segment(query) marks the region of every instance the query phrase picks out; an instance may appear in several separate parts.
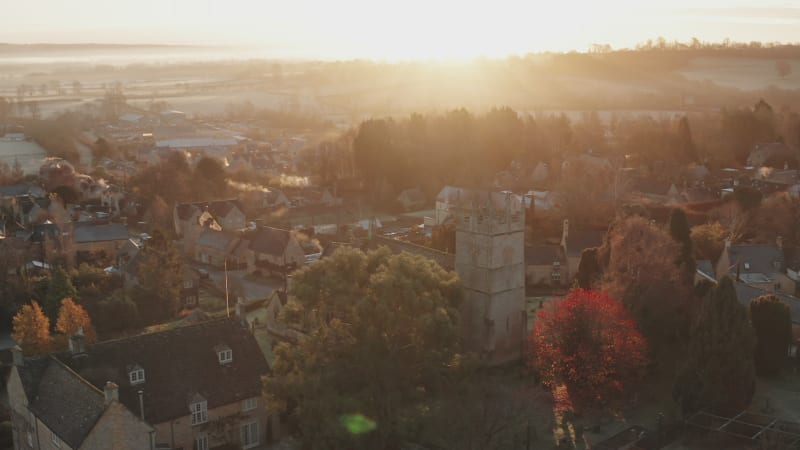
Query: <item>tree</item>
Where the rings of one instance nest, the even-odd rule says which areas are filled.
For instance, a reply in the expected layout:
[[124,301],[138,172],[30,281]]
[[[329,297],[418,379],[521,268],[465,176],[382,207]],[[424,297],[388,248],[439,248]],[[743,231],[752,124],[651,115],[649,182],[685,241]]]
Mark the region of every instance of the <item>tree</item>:
[[46,354],[50,349],[51,339],[49,331],[50,327],[50,321],[44,313],[39,305],[36,301],[31,301],[31,305],[24,305],[13,318],[13,328],[12,335],[22,348],[25,354],[33,355]]
[[792,330],[791,315],[789,307],[773,295],[764,295],[750,302],[750,318],[757,340],[754,359],[756,371],[763,375],[775,375],[781,370],[785,363],[789,347],[792,341]]
[[172,241],[168,240],[160,230],[155,230],[142,251],[143,257],[137,273],[139,284],[132,293],[142,321],[148,324],[171,320],[177,313],[180,306],[180,291],[182,284],[182,264],[180,256]]
[[678,122],[677,131],[677,143],[680,153],[685,161],[694,162],[698,160],[697,150],[693,141],[691,129],[689,124],[688,117],[684,115]]
[[733,194],[735,201],[739,204],[743,211],[747,212],[755,210],[761,203],[763,195],[758,189],[748,186],[741,185],[735,187]]
[[137,305],[124,290],[118,290],[107,299],[98,302],[95,315],[100,331],[113,332],[125,331],[134,327],[139,323],[139,314]]
[[[409,440],[414,431],[425,419],[434,395],[447,386],[448,376],[458,369],[460,284],[455,273],[446,271],[433,261],[407,253],[393,255],[385,248],[366,253],[350,248],[340,248],[334,255],[295,272],[284,319],[289,327],[308,331],[296,345],[279,344],[276,349],[272,373],[265,378],[263,388],[271,408],[290,412],[290,424],[296,435],[312,448],[397,448]],[[353,435],[340,421],[350,421],[352,413],[363,415],[359,422],[376,424],[373,431]]]
[[77,297],[77,290],[73,284],[70,275],[62,268],[58,266],[52,273],[49,283],[45,300],[44,309],[47,315],[52,321],[56,320],[62,300],[68,298],[72,299]]
[[194,170],[195,185],[202,192],[194,194],[200,196],[221,197],[225,195],[227,188],[225,168],[218,159],[209,157],[203,157],[198,162]]
[[685,212],[681,208],[676,208],[671,211],[669,222],[669,230],[670,236],[680,245],[679,254],[676,260],[676,265],[684,275],[685,281],[691,284],[693,281],[696,267],[692,244],[691,233]]
[[602,277],[602,268],[599,263],[598,258],[598,248],[587,248],[582,251],[580,261],[578,267],[578,271],[576,275],[577,286],[583,289],[591,289]]
[[608,401],[623,391],[628,384],[639,379],[647,362],[647,352],[646,343],[633,320],[621,302],[600,291],[573,289],[563,301],[558,302],[553,312],[539,311],[529,340],[531,345],[528,357],[528,366],[537,372],[546,386],[555,387],[565,384],[573,401],[592,403]]
[[76,304],[71,298],[64,298],[61,303],[56,324],[56,331],[68,336],[77,332],[81,328],[88,344],[96,342],[97,336],[89,316],[85,309],[80,305]]
[[727,237],[727,233],[723,226],[718,222],[713,222],[692,227],[691,231],[692,245],[697,259],[705,259],[713,262],[717,261],[724,248],[724,242]]
[[755,390],[755,371],[753,357],[756,344],[755,333],[749,321],[745,307],[739,304],[732,280],[727,275],[703,299],[693,330],[685,362],[678,372],[673,390],[673,397],[685,414],[701,410],[720,413],[738,412],[748,407]]
[[[670,363],[682,353],[682,346],[686,341],[689,332],[692,300],[690,289],[675,263],[680,254],[680,247],[662,228],[639,216],[632,216],[620,220],[611,226],[606,242],[599,252],[600,260],[606,261],[601,289],[613,297],[621,300],[636,319],[658,361]],[[668,358],[661,358],[662,353]]]

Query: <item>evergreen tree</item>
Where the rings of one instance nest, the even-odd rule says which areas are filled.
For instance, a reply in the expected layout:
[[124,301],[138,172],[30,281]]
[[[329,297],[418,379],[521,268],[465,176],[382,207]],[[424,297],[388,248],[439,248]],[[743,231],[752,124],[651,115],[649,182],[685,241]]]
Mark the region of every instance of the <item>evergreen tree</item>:
[[602,269],[598,261],[598,248],[587,248],[582,251],[580,261],[578,267],[578,271],[576,275],[576,280],[579,288],[584,289],[591,289],[593,284],[601,278],[602,274]]
[[691,284],[696,269],[696,265],[693,253],[693,244],[691,236],[691,232],[686,215],[682,209],[677,208],[672,210],[669,223],[669,229],[670,235],[680,246],[680,252],[676,264],[683,274],[687,277],[687,281]]
[[15,341],[19,343],[25,354],[31,355],[35,355],[47,353],[50,349],[51,337],[49,332],[50,322],[36,301],[32,301],[30,305],[24,305],[13,318],[13,330],[12,335]]
[[45,301],[44,310],[50,320],[54,322],[56,321],[58,313],[62,300],[66,298],[77,298],[77,290],[73,284],[70,276],[63,268],[59,267],[52,274],[48,286]]
[[682,157],[687,161],[694,162],[698,160],[697,150],[694,143],[689,123],[687,116],[683,115],[678,123],[677,132],[678,147]]
[[789,346],[792,340],[792,333],[791,314],[788,306],[772,295],[764,295],[750,303],[750,317],[757,339],[754,361],[758,374],[771,375],[778,373],[785,363]]
[[673,390],[673,396],[685,414],[701,410],[725,413],[741,411],[749,406],[755,390],[755,372],[753,354],[756,344],[755,333],[748,319],[746,310],[738,301],[732,280],[726,276],[720,282],[718,286],[710,291],[703,300],[697,321],[694,325],[686,361],[677,376]]
[[133,291],[134,297],[141,319],[146,323],[153,323],[171,320],[177,313],[180,306],[180,291],[182,283],[182,262],[179,254],[172,241],[168,240],[161,231],[155,230],[143,251],[143,258],[138,271],[139,286]]

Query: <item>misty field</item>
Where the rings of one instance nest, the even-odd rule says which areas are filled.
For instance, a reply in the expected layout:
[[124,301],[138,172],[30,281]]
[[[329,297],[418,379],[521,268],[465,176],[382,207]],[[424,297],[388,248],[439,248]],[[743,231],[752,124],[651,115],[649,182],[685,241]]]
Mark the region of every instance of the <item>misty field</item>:
[[771,85],[785,89],[800,89],[800,60],[786,60],[791,68],[791,73],[784,77],[779,76],[776,66],[776,61],[767,59],[737,58],[726,58],[714,57],[712,58],[696,58],[690,61],[689,66],[678,72],[690,80],[704,81],[709,80],[720,85],[733,87],[745,90],[763,89]]

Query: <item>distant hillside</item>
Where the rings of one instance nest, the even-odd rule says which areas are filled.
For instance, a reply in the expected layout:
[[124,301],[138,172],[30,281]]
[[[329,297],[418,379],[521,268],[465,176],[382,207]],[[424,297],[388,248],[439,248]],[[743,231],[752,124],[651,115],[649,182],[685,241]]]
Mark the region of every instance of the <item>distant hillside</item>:
[[17,44],[5,43],[0,43],[0,54],[24,54],[50,52],[88,52],[113,50],[172,49],[200,49],[205,47],[200,46],[186,45],[156,44],[113,44],[91,43],[71,43],[67,44],[47,43]]

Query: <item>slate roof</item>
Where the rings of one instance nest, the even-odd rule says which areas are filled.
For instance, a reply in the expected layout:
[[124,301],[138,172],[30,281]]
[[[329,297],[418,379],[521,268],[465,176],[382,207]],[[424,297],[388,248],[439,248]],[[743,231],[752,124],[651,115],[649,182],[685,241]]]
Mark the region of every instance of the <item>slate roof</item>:
[[566,260],[563,249],[560,245],[534,245],[525,247],[525,259],[526,265],[543,265],[552,266],[554,261],[563,262]]
[[128,241],[129,235],[127,225],[115,223],[74,222],[74,239],[76,243],[100,242],[111,241]]
[[255,252],[260,253],[277,256],[282,256],[291,237],[290,231],[269,227],[263,227],[248,235],[250,242],[249,248]]
[[213,230],[214,229],[205,228],[198,238],[196,245],[199,247],[205,247],[225,251],[229,249],[235,244],[238,239],[237,235],[229,232]]
[[[741,273],[761,273],[766,274],[782,272],[785,266],[783,250],[774,245],[731,245],[727,250],[730,264],[732,265],[731,272],[735,273],[737,264],[741,262]],[[774,266],[775,261],[781,262],[780,269]],[[745,267],[745,263],[749,265],[749,269]]]
[[89,384],[60,362],[51,357],[27,359],[24,366],[19,367],[19,372],[29,403],[29,408],[44,424],[72,448],[78,448],[105,411],[104,394],[97,388]]
[[591,231],[570,231],[566,241],[566,245],[567,255],[571,257],[580,256],[583,250],[587,248],[591,248],[600,247],[603,243],[606,232],[590,230]]
[[226,199],[204,202],[200,202],[180,203],[175,206],[178,218],[185,221],[191,219],[195,212],[201,213],[205,210],[207,210],[215,217],[226,217],[234,208],[238,208],[241,211],[243,211],[241,204],[237,199]]
[[[138,390],[143,390],[144,416],[148,423],[157,424],[188,415],[190,399],[201,397],[207,401],[208,410],[262,394],[261,376],[269,373],[269,367],[254,337],[237,318],[223,318],[163,331],[99,343],[89,347],[85,355],[76,357],[68,353],[59,354],[59,358],[95,386],[102,387],[109,380],[119,385],[119,399],[128,409],[139,414]],[[225,365],[220,364],[214,348],[220,345],[227,345],[233,351],[233,361]],[[133,366],[140,366],[145,372],[145,383],[131,386],[128,369]]]
[[29,195],[34,197],[43,196],[45,195],[45,191],[41,188],[37,186],[28,184],[16,184],[14,185],[8,185],[0,186],[0,197],[15,197]]
[[696,260],[696,270],[701,273],[708,278],[715,281],[714,268],[712,262],[709,260]]

